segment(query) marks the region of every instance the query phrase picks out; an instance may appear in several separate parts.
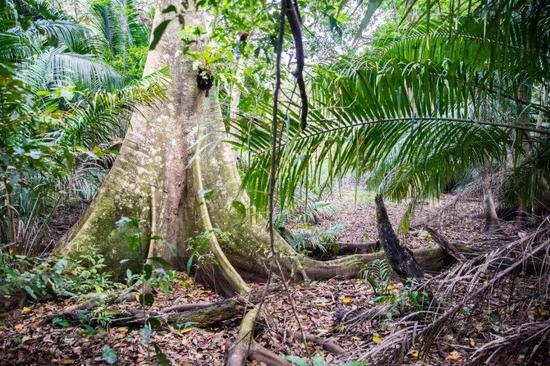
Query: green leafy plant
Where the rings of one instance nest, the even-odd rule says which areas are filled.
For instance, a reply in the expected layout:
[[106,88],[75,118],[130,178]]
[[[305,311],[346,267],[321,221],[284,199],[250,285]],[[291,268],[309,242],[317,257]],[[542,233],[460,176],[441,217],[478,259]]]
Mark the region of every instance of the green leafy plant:
[[[143,260],[140,273],[134,273],[128,268],[126,275],[128,285],[141,284],[141,290],[138,294],[138,300],[142,308],[145,323],[140,333],[140,339],[142,344],[147,347],[153,346],[157,360],[160,365],[170,365],[171,363],[158,344],[150,342],[154,329],[160,326],[160,321],[154,317],[149,318],[148,313],[148,309],[154,304],[155,298],[154,290],[158,290],[168,294],[172,289],[172,282],[177,276],[176,272],[166,270],[170,265],[167,261],[160,257],[150,257]],[[139,220],[134,217],[130,218],[122,217],[117,222],[118,230],[125,232],[129,249],[134,252],[143,251],[142,243],[154,240],[162,240],[162,237],[150,237],[145,234],[142,229]]]
[[87,253],[74,259],[60,257],[54,261],[43,262],[33,258],[9,253],[8,247],[1,247],[0,252],[0,293],[7,298],[21,291],[26,292],[32,299],[37,300],[50,297],[71,297],[85,295],[91,293],[100,293],[122,287],[122,285],[113,280],[111,274],[104,270],[104,259],[102,255],[98,254],[95,248],[91,247]]
[[360,272],[361,277],[365,278],[372,288],[376,297],[374,301],[383,302],[390,296],[389,285],[393,271],[390,263],[385,259],[377,259],[372,261],[362,268]]
[[101,359],[107,363],[111,365],[115,364],[117,360],[117,354],[115,350],[107,344],[105,344],[102,348],[102,350]]
[[214,227],[213,229],[204,231],[190,239],[187,248],[187,250],[190,254],[186,267],[187,273],[191,273],[194,266],[199,266],[213,260],[213,255],[210,250],[210,241],[212,238],[213,233],[218,240],[230,240],[230,234]]
[[292,235],[291,245],[298,251],[304,252],[311,256],[324,260],[332,258],[337,254],[338,248],[335,243],[336,237],[346,229],[346,225],[338,224],[326,229],[317,226],[301,225],[299,229],[295,230]]
[[[300,366],[323,366],[327,365],[327,364],[323,355],[315,355],[312,359],[310,364],[307,359],[296,356],[290,355],[286,355],[282,358],[289,361],[295,365]],[[369,364],[365,361],[351,361],[343,364],[340,366],[368,366]]]

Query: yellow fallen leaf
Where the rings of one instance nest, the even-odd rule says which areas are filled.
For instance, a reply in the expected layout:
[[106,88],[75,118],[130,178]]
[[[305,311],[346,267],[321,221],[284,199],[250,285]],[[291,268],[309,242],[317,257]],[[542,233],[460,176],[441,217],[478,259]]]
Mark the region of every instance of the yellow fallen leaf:
[[28,314],[33,311],[32,310],[30,307],[29,307],[24,307],[21,309],[21,313],[24,314]]
[[348,304],[352,302],[353,299],[351,297],[345,296],[342,301],[344,304]]
[[19,331],[20,330],[22,330],[25,326],[24,324],[20,323],[18,324],[16,324],[14,328]]
[[377,344],[379,344],[383,342],[383,341],[382,337],[381,337],[377,335],[376,335],[372,337],[372,341]]
[[419,351],[415,350],[411,350],[409,353],[409,355],[413,358],[418,359],[419,357]]
[[117,328],[116,328],[118,332],[125,334],[128,332],[128,328],[126,327],[119,327]]
[[187,328],[182,329],[181,328],[180,333],[185,334],[190,332],[194,329],[190,327]]
[[446,359],[452,361],[459,361],[461,360],[461,356],[457,351],[453,351],[448,355],[447,355]]

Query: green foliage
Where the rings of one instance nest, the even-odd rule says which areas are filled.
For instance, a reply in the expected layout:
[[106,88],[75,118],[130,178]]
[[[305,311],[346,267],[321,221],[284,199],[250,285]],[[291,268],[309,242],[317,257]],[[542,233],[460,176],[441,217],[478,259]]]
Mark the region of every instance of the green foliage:
[[[288,361],[297,366],[323,366],[327,365],[324,356],[317,354],[312,359],[310,364],[307,359],[292,355],[284,355],[283,358]],[[368,366],[369,364],[365,361],[351,361],[342,364],[341,366]]]
[[346,226],[342,224],[338,224],[326,229],[316,226],[306,226],[293,232],[293,239],[291,243],[295,250],[306,253],[320,259],[328,259],[334,257],[338,249],[335,243],[336,236],[345,231]]
[[[154,329],[160,327],[161,323],[159,319],[155,318],[147,318],[147,309],[151,307],[155,300],[155,294],[152,290],[159,290],[165,293],[169,293],[172,289],[172,283],[176,276],[176,271],[165,271],[171,265],[162,258],[158,257],[146,258],[142,265],[140,273],[134,274],[129,268],[126,274],[128,286],[140,284],[142,289],[138,294],[138,300],[143,310],[146,321],[140,333],[140,338],[141,342],[144,346],[149,347],[150,340]],[[131,251],[142,251],[142,244],[144,241],[149,243],[153,240],[160,240],[163,238],[157,237],[146,237],[141,228],[139,220],[133,216],[133,218],[121,217],[116,223],[118,230],[125,230],[129,228],[133,234],[127,236],[128,245]],[[159,365],[171,365],[171,362],[156,343],[152,343]],[[112,319],[108,316],[115,315],[115,313],[107,311],[107,315],[102,322],[98,319],[96,314],[93,320],[104,326],[108,325]],[[155,267],[155,263],[163,267]]]
[[98,37],[105,39],[109,35],[102,34],[99,27],[79,24],[50,3],[43,1],[22,2],[8,0],[0,12],[0,111],[0,224],[0,243],[17,243],[15,249],[22,254],[34,254],[40,251],[41,238],[47,230],[50,218],[58,205],[83,198],[89,200],[94,194],[105,173],[103,157],[114,153],[109,148],[113,141],[123,136],[130,116],[136,104],[153,104],[162,99],[164,86],[167,79],[165,71],[160,71],[143,78],[141,74],[146,54],[143,47],[147,44],[147,31],[132,9],[132,3],[121,0],[102,2],[115,16],[109,15],[109,29],[124,29],[132,35],[125,38],[124,52],[108,52],[95,41]]
[[[512,0],[503,2],[473,1],[470,6],[444,3],[432,7],[422,1],[416,4],[420,18],[406,18],[401,27],[394,25],[381,29],[361,53],[349,53],[330,65],[314,65],[309,80],[311,109],[307,131],[301,131],[299,104],[291,94],[282,99],[289,109],[281,108],[278,128],[283,131],[282,144],[278,154],[279,175],[277,189],[280,204],[285,207],[295,200],[295,192],[305,187],[315,186],[324,189],[347,175],[368,177],[367,186],[395,200],[411,197],[415,200],[440,196],[448,184],[489,165],[506,165],[512,151],[514,166],[523,161],[532,168],[529,157],[548,141],[548,100],[536,100],[535,95],[543,95],[549,76],[548,49],[550,34],[549,24],[538,15],[550,13],[549,5],[532,6],[526,0]],[[267,173],[270,165],[271,103],[260,100],[256,109],[244,118],[232,122],[232,139],[234,144],[248,153],[243,184],[261,213],[267,208]],[[401,2],[397,14],[408,14],[408,8]],[[533,202],[536,189],[532,183],[528,201]],[[535,176],[521,173],[510,177],[512,181],[518,177]],[[527,139],[534,149],[524,149]],[[531,95],[519,95],[522,89],[527,90]],[[496,13],[507,16],[487,16]]]
[[46,262],[19,255],[11,254],[8,247],[3,247],[0,251],[0,294],[6,297],[17,296],[18,291],[24,291],[34,300],[52,297],[67,297],[80,296],[92,293],[103,293],[109,290],[122,287],[113,280],[111,274],[105,271],[104,259],[94,248],[90,248],[87,253],[75,259],[59,258]]
[[371,286],[376,297],[374,301],[382,302],[390,295],[389,286],[393,271],[391,265],[387,259],[377,259],[370,262],[361,269],[360,273],[361,277],[365,278]]
[[214,256],[210,249],[210,243],[214,235],[218,241],[227,241],[231,239],[230,234],[214,227],[213,229],[204,231],[190,239],[187,246],[187,250],[190,254],[186,267],[187,273],[191,273],[194,267],[199,267],[214,260]]
[[117,359],[117,354],[115,350],[108,345],[107,344],[102,347],[102,351],[101,358],[102,360],[111,365],[116,363]]

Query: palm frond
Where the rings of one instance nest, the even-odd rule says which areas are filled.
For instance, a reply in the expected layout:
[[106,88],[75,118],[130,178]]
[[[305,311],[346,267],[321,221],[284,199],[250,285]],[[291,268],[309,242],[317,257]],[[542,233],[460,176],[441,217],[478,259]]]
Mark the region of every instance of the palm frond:
[[63,146],[72,146],[76,145],[90,148],[99,144],[108,144],[113,140],[124,136],[129,118],[137,106],[153,106],[158,102],[163,100],[167,78],[167,70],[161,70],[143,78],[134,84],[115,91],[98,91],[82,96],[78,102],[71,105],[70,110],[63,120],[63,128],[56,140]]
[[143,46],[148,43],[149,32],[146,26],[140,21],[131,1],[125,0],[95,1],[91,6],[93,18],[92,23],[98,34],[95,40],[95,46],[99,52],[108,52],[111,56],[124,55],[127,51],[127,49],[135,45]]
[[32,24],[36,27],[37,31],[45,35],[49,42],[54,42],[57,47],[60,43],[66,45],[71,52],[83,53],[80,51],[88,51],[89,48],[86,43],[90,35],[90,30],[81,25],[68,20],[57,20],[53,21],[44,19],[39,19]]
[[111,89],[121,85],[120,77],[114,69],[91,55],[84,55],[68,52],[64,52],[63,48],[51,48],[35,57],[25,69],[23,73],[23,78],[35,91],[51,89],[53,86],[57,86],[71,84],[80,84],[92,89]]

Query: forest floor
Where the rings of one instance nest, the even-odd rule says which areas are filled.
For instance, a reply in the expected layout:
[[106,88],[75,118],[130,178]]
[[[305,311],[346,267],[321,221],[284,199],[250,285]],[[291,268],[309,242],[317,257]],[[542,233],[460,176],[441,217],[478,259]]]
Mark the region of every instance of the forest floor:
[[[326,364],[336,365],[379,342],[392,332],[392,322],[369,323],[352,333],[338,326],[334,321],[335,313],[342,307],[350,310],[374,305],[373,290],[365,279],[340,280],[334,279],[329,281],[290,285],[289,294],[282,290],[268,294],[263,310],[266,322],[255,338],[260,344],[279,354],[309,357],[319,353],[324,354]],[[0,365],[102,365],[102,348],[106,343],[116,351],[118,365],[155,365],[155,351],[141,344],[139,328],[107,327],[89,335],[82,327],[54,325],[44,320],[50,315],[58,313],[64,308],[75,303],[75,299],[59,302],[48,302],[25,307],[3,315],[0,321]],[[412,249],[436,245],[419,226],[423,223],[428,223],[451,241],[475,246],[477,242],[488,239],[483,232],[484,219],[480,202],[462,202],[453,206],[455,196],[448,195],[436,204],[427,204],[419,210],[412,223],[410,233],[401,236],[402,242]],[[150,340],[158,345],[175,365],[223,365],[226,347],[234,341],[240,318],[220,324],[217,328],[201,329],[186,325],[155,330]],[[373,203],[355,203],[348,198],[334,198],[341,207],[338,213],[321,217],[320,225],[327,228],[336,224],[345,224],[348,229],[337,237],[337,241],[354,243],[377,238]],[[486,342],[479,325],[473,324],[471,334],[463,334],[459,339],[451,335],[442,336],[427,359],[419,360],[414,348],[406,357],[407,363],[418,365],[458,365],[478,344]],[[175,282],[173,291],[168,294],[159,294],[152,309],[179,304],[222,300],[218,295],[193,282],[183,273]],[[310,342],[305,347],[303,341],[290,336],[290,331],[298,331],[301,327],[309,333],[331,340],[349,352],[342,356],[333,356]],[[387,202],[390,217],[396,227],[406,209],[406,205]],[[512,238],[523,235],[512,223],[503,222],[496,236]],[[115,305],[111,310],[127,307],[137,307],[137,302]],[[394,281],[395,292],[402,285]],[[290,295],[295,305],[291,306]],[[251,284],[257,288],[261,284]]]

